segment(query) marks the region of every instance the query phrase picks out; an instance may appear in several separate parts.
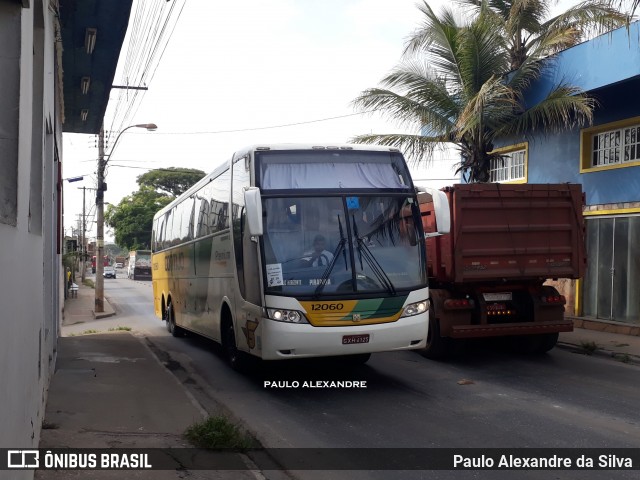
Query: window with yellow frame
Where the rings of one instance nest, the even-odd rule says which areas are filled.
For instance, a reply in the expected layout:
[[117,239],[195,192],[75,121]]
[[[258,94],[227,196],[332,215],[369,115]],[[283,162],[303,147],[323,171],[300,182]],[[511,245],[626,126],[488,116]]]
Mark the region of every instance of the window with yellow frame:
[[581,130],[581,172],[597,171],[616,168],[621,168],[640,165],[640,116]]
[[489,177],[489,181],[493,183],[527,183],[528,142],[519,144],[504,147],[491,151],[492,154],[499,153],[500,157],[492,159],[490,163]]

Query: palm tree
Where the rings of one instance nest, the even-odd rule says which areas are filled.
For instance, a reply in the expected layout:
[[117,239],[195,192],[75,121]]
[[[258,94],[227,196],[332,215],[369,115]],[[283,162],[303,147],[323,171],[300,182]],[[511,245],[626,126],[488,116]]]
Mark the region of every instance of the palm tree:
[[556,85],[539,103],[530,108],[525,108],[524,92],[539,75],[545,63],[526,57],[517,70],[511,72],[508,42],[504,37],[500,19],[485,3],[470,20],[458,19],[452,10],[445,8],[439,17],[425,1],[419,8],[426,18],[419,31],[420,43],[415,42],[415,35],[409,40],[403,61],[381,81],[383,88],[366,89],[353,102],[354,106],[365,111],[377,110],[419,133],[413,134],[374,134],[358,136],[352,140],[359,143],[376,143],[401,148],[410,157],[417,159],[429,158],[435,148],[447,143],[455,144],[461,153],[461,160],[458,171],[465,171],[470,182],[488,182],[491,160],[502,158],[499,154],[493,152],[495,138],[538,130],[559,130],[591,122],[594,102],[578,88],[563,84]]
[[[510,57],[510,67],[514,70],[520,67],[527,58],[541,59],[582,42],[590,36],[607,32],[628,23],[629,17],[615,8],[610,0],[586,0],[569,8],[559,15],[549,18],[552,1],[548,0],[486,0],[490,11],[498,17],[498,22],[505,37]],[[483,0],[455,0],[460,4],[475,10],[483,8]],[[422,43],[421,32],[417,31],[412,37],[411,48],[419,47]]]

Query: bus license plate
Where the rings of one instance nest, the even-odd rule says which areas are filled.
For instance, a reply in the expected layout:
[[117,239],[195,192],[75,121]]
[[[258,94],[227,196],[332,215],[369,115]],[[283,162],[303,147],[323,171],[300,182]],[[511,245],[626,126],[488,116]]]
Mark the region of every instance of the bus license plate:
[[369,343],[370,335],[368,334],[362,334],[358,335],[344,335],[342,338],[342,343],[343,345],[350,344],[356,344]]

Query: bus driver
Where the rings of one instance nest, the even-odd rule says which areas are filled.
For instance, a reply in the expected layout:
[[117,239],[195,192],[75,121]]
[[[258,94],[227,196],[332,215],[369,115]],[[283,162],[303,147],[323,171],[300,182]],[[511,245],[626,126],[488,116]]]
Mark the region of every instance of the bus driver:
[[313,245],[313,249],[311,253],[307,254],[303,257],[303,261],[306,262],[306,266],[311,266],[315,267],[322,266],[328,266],[331,262],[333,258],[333,254],[325,249],[326,245],[326,240],[324,236],[319,234],[314,238]]

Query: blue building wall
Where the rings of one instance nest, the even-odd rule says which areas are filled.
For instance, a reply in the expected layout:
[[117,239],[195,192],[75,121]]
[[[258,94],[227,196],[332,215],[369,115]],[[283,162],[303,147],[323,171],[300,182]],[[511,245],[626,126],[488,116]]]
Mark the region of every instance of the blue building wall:
[[[557,55],[544,76],[533,87],[527,98],[528,103],[535,102],[556,83],[563,79],[582,88],[599,102],[594,112],[593,126],[640,116],[640,23],[636,22],[628,29],[622,28],[564,51]],[[640,166],[635,166],[581,173],[580,142],[580,128],[558,133],[538,133],[520,138],[512,138],[495,144],[495,148],[529,141],[527,183],[546,183],[569,182],[582,184],[588,205],[640,201]]]
[[[580,173],[580,127],[572,130],[555,134],[535,135],[529,138],[528,183],[550,183],[563,182],[582,183],[588,205],[640,201],[640,167],[634,166],[583,173]],[[593,126],[600,125],[640,115],[640,79],[610,86],[590,94],[598,100],[600,106],[595,110]]]
[[549,63],[538,82],[533,86],[527,96],[527,105],[534,105],[556,85],[565,83],[579,87],[586,91],[593,91],[636,77],[640,75],[640,22],[634,22],[627,28],[623,27],[558,53]]

